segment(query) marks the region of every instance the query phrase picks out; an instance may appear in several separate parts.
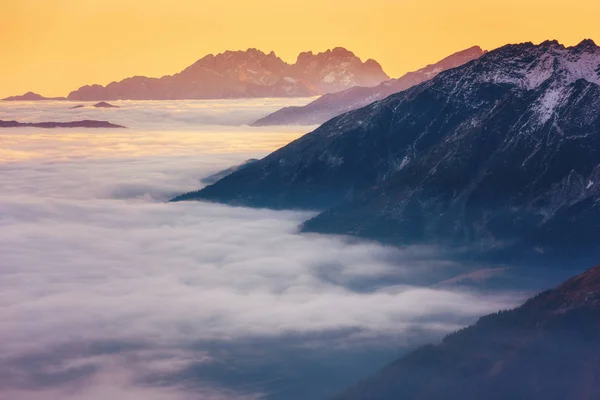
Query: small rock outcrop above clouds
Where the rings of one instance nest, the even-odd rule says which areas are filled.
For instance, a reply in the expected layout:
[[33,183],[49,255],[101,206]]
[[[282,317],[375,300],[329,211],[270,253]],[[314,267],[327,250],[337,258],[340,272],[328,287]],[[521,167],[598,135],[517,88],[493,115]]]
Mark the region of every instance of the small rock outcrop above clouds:
[[121,108],[118,106],[116,106],[106,102],[102,101],[103,102],[99,102],[93,105],[94,108]]
[[429,345],[412,352],[334,398],[334,400],[381,400],[414,399],[442,400],[455,399],[483,399],[494,400],[517,399],[539,400],[600,399],[600,366],[598,362],[600,345],[600,267],[596,267],[568,281],[554,289],[539,294],[518,308],[482,317],[476,324],[448,336],[439,345]]
[[460,66],[480,57],[486,52],[479,47],[475,46],[451,55],[436,63],[425,67],[417,71],[410,72],[399,78],[386,81],[376,86],[370,85],[357,86],[335,93],[327,94],[304,106],[283,108],[255,122],[253,126],[284,125],[313,125],[323,123],[330,119],[342,114],[365,106],[376,101],[381,100],[393,94],[410,88],[433,78],[442,72]]
[[565,259],[585,258],[589,262],[600,255],[600,110],[600,49],[590,40],[573,47],[566,47],[553,40],[537,45],[527,43],[504,46],[460,67],[443,72],[431,80],[360,109],[336,117],[310,133],[254,163],[197,192],[187,194],[184,198],[260,207],[314,209],[324,211],[303,225],[305,231],[350,235],[402,245],[433,242],[499,257],[514,257],[524,261],[528,257],[541,257],[553,263]]
[[14,121],[6,121],[0,120],[0,128],[21,128],[25,127],[44,128],[124,128],[126,127],[105,121],[91,120],[87,120],[64,122],[47,122],[25,123]]
[[109,103],[103,101],[92,105],[89,105],[79,104],[69,108],[72,109],[79,109],[88,107],[99,108],[120,108],[120,106],[113,105]]
[[66,100],[66,98],[62,97],[58,97],[48,98],[33,92],[28,92],[22,95],[8,97],[3,99],[5,101],[41,101],[62,100]]
[[84,86],[70,93],[67,99],[79,101],[209,99],[232,98],[285,97],[309,97],[342,90],[355,86],[374,86],[390,78],[376,61],[370,60],[363,62],[351,52],[342,48],[338,48],[317,54],[310,52],[300,54],[295,64],[288,64],[272,52],[267,54],[257,49],[249,49],[245,51],[228,51],[215,55],[207,55],[182,71],[176,74],[159,78],[136,76],[103,86],[99,85]]

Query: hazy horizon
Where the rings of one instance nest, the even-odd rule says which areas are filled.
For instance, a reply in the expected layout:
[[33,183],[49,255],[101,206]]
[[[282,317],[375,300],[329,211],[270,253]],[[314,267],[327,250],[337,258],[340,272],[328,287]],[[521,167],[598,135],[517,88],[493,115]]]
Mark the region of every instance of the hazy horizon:
[[452,53],[476,45],[490,50],[509,43],[555,39],[567,45],[573,45],[586,38],[599,39],[600,30],[594,16],[600,13],[600,3],[590,0],[565,1],[485,2],[466,0],[450,3],[439,0],[427,2],[377,0],[373,2],[347,1],[342,4],[335,0],[282,2],[270,0],[257,4],[236,0],[225,2],[184,0],[176,7],[164,0],[151,2],[104,0],[61,0],[50,3],[36,0],[5,0],[0,6],[0,30],[9,59],[0,68],[0,98],[32,91],[49,97],[64,96],[81,86],[89,84],[106,84],[136,75],[159,77],[180,71],[207,54],[255,47],[266,52],[274,51],[284,60],[291,63],[301,51],[321,52],[338,46],[347,48],[364,60],[371,58],[379,62],[390,76],[395,77],[437,61]]

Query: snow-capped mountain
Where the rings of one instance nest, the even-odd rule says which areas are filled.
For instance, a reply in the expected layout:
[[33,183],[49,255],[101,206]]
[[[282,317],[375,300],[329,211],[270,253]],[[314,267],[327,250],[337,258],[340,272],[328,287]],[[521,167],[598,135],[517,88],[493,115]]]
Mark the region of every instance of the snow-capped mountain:
[[461,67],[444,72],[429,81],[358,110],[341,115],[263,159],[198,192],[180,196],[180,200],[199,199],[274,208],[329,209],[304,224],[305,231],[346,234],[378,239],[396,244],[433,242],[517,255],[516,247],[529,255],[600,256],[600,167],[600,48],[588,40],[568,49],[556,42],[509,45],[493,51]]
[[483,399],[494,400],[517,399],[539,400],[600,399],[600,370],[598,366],[598,351],[600,344],[600,267],[596,267],[566,282],[555,289],[540,294],[516,309],[482,317],[475,325],[448,336],[438,345],[428,345],[408,354],[340,395],[334,400],[382,400],[411,399],[446,400],[451,399]]
[[85,86],[69,94],[69,100],[117,100],[124,99],[147,100],[199,99],[273,97],[309,97],[344,89],[357,85],[376,85],[389,78],[378,63],[372,60],[362,61],[351,52],[341,48],[317,54],[302,53],[295,64],[288,64],[278,57],[272,52],[268,54],[256,49],[249,49],[245,51],[229,51],[216,55],[207,55],[179,73],[161,78],[151,78],[138,76],[111,83],[106,86],[97,85]]
[[442,72],[462,65],[479,57],[485,53],[480,47],[476,46],[451,55],[436,63],[406,74],[400,78],[386,81],[374,87],[367,87],[375,85],[365,85],[357,86],[336,93],[326,94],[305,106],[297,107],[286,107],[256,121],[253,125],[257,126],[278,125],[309,125],[320,124],[343,113],[360,108],[431,79]]

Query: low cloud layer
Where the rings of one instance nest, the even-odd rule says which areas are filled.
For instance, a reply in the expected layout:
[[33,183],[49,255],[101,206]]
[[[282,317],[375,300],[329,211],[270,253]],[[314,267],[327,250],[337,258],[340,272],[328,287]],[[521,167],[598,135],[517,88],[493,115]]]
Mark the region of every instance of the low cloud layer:
[[[207,141],[204,132],[182,134],[189,146],[167,138],[174,133],[131,131],[106,138],[106,143],[94,133],[57,131],[39,134],[34,129],[18,134],[11,130],[3,137],[10,138],[12,154],[36,154],[31,157],[7,157],[0,165],[0,372],[0,399],[166,399],[250,400],[268,397],[270,371],[260,378],[240,373],[268,365],[280,374],[294,349],[315,348],[351,352],[376,342],[393,346],[424,331],[435,337],[458,328],[478,316],[517,304],[523,298],[510,293],[483,293],[465,289],[421,286],[433,276],[460,272],[461,266],[446,261],[436,249],[413,248],[402,251],[369,243],[351,243],[341,238],[298,234],[297,225],[311,214],[237,208],[205,203],[164,203],[170,196],[200,186],[199,179],[219,169],[264,154],[287,136],[273,133],[254,136],[232,133]],[[229,386],[228,381],[259,383]],[[106,151],[106,147],[128,150],[121,153]],[[291,382],[298,382],[293,372],[285,376]],[[292,353],[298,360],[307,352]],[[162,151],[155,146],[159,137]]]
[[[301,106],[311,102],[313,98],[279,98],[275,99],[204,100],[170,101],[111,101],[110,103],[120,108],[93,108],[94,102],[50,101],[46,102],[5,102],[0,105],[0,120],[17,120],[21,122],[40,122],[53,121],[62,122],[86,119],[105,120],[134,129],[143,129],[151,131],[180,130],[213,130],[215,126],[233,127],[248,125],[265,116],[283,107],[290,106]],[[75,105],[83,105],[86,107],[71,109]],[[282,131],[282,127],[267,129]]]

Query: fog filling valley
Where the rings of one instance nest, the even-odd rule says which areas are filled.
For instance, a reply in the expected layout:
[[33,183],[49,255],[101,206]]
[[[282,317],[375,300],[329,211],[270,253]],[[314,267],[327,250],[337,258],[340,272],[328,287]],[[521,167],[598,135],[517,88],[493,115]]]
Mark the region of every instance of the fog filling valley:
[[518,305],[529,293],[474,290],[465,286],[425,285],[440,271],[460,271],[461,266],[444,259],[444,252],[430,248],[399,249],[337,237],[299,234],[298,225],[314,214],[308,212],[260,210],[197,202],[167,203],[175,195],[202,187],[201,178],[251,158],[261,157],[307,132],[307,127],[251,128],[245,125],[283,106],[304,104],[312,99],[168,102],[117,102],[119,109],[68,109],[74,104],[63,102],[1,104],[0,119],[27,122],[99,119],[128,126],[125,130],[0,129],[0,395],[0,399],[78,399],[171,400],[280,399],[325,398],[373,371],[413,346],[427,343],[476,320],[479,316]]

